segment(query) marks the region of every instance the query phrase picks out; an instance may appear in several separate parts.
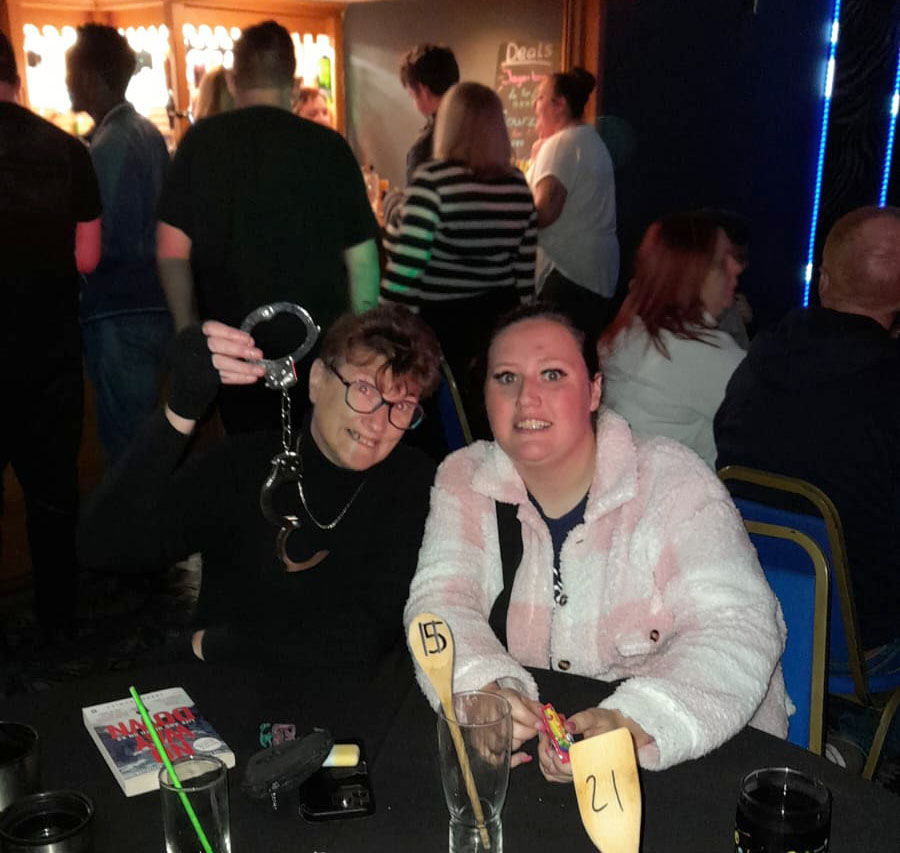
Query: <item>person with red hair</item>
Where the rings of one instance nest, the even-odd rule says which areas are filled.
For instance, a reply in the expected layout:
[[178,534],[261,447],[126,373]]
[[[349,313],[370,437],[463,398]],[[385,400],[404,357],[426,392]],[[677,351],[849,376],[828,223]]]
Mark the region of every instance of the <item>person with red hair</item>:
[[693,450],[713,469],[716,455],[712,424],[730,377],[745,354],[732,337],[716,328],[715,318],[733,302],[737,276],[741,269],[726,233],[704,214],[680,213],[657,220],[648,229],[638,249],[628,294],[616,317],[599,341],[605,384],[604,404],[627,419],[637,434],[670,436]]

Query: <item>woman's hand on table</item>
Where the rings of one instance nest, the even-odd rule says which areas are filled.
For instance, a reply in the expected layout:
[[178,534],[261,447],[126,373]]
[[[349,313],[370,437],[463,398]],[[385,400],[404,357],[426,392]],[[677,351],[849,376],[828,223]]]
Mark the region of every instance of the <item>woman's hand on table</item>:
[[519,751],[523,743],[535,736],[542,727],[540,712],[541,707],[540,703],[528,698],[518,691],[510,688],[503,688],[492,682],[481,689],[501,695],[509,701],[511,708],[513,725],[511,767],[515,767],[532,760],[532,755]]
[[[571,733],[587,738],[623,727],[628,729],[632,736],[636,750],[650,743],[652,739],[638,724],[617,710],[594,707],[574,714],[566,719],[566,729]],[[572,782],[572,773],[571,764],[560,761],[547,734],[542,732],[539,736],[538,755],[542,773],[550,782]]]

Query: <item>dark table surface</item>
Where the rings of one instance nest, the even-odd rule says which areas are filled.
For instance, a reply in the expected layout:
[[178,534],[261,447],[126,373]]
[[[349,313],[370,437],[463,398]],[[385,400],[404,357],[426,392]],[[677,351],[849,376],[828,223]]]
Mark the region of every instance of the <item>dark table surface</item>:
[[[132,683],[142,692],[174,686],[183,686],[236,753],[237,767],[229,773],[233,853],[296,851],[343,853],[391,851],[439,851],[447,849],[447,815],[440,787],[434,715],[414,683],[406,656],[397,656],[373,674],[324,670],[276,677],[198,663],[182,663],[72,682],[44,694],[19,697],[0,704],[0,718],[33,724],[40,734],[44,789],[72,788],[88,794],[96,805],[95,853],[163,850],[160,804],[154,792],[125,799],[82,724],[81,707],[124,697]],[[809,753],[750,728],[707,756],[661,772],[641,771],[644,806],[642,851],[732,851],[733,820],[739,779],[755,767],[786,765],[821,776],[833,793],[831,852],[900,851],[900,798]],[[274,816],[245,797],[238,786],[248,758],[258,749],[257,726],[263,722],[295,722],[299,732],[323,724],[338,738],[362,737],[368,753],[377,813],[361,819],[311,824],[285,813]],[[512,771],[503,820],[506,853],[555,850],[594,851],[581,825],[573,787],[545,782],[535,761]],[[566,714],[598,702],[610,688],[598,682],[552,672],[534,671],[544,698]]]

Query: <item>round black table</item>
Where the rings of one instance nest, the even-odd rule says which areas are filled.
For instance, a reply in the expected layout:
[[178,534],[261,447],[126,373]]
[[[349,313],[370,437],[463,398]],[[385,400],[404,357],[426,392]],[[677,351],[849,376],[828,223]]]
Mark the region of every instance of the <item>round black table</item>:
[[[435,717],[414,681],[407,656],[397,655],[372,674],[330,669],[268,675],[196,663],[180,663],[71,682],[46,693],[19,697],[0,705],[0,718],[29,722],[40,732],[44,788],[73,788],[89,795],[96,805],[95,848],[98,853],[159,851],[163,848],[160,804],[154,792],[127,799],[121,792],[82,724],[81,707],[124,697],[132,683],[142,692],[174,686],[184,687],[236,753],[237,767],[229,773],[233,853],[296,851],[338,853],[447,850],[447,815],[438,777]],[[668,851],[731,851],[735,802],[739,778],[758,766],[787,765],[821,776],[834,794],[831,853],[900,850],[900,800],[878,786],[849,774],[819,757],[753,729],[747,729],[707,756],[661,772],[642,771],[644,853]],[[245,797],[239,786],[244,765],[258,747],[257,734],[260,722],[294,722],[301,733],[315,725],[328,726],[337,738],[362,737],[368,754],[376,811],[371,817],[312,825],[287,813],[274,815]],[[535,761],[512,771],[503,820],[505,849],[513,853],[595,850],[581,825],[573,787],[545,782]],[[611,688],[601,682],[534,669],[543,698],[567,714],[599,701]]]

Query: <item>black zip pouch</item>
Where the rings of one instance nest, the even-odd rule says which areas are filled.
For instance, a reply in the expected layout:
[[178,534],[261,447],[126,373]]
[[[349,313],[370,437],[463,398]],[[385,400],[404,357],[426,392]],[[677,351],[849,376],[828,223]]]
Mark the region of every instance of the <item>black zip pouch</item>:
[[303,737],[261,750],[253,755],[247,764],[241,786],[242,790],[252,799],[261,801],[268,798],[272,811],[294,811],[294,806],[288,803],[285,795],[297,789],[320,768],[334,745],[334,739],[329,731],[317,728]]

